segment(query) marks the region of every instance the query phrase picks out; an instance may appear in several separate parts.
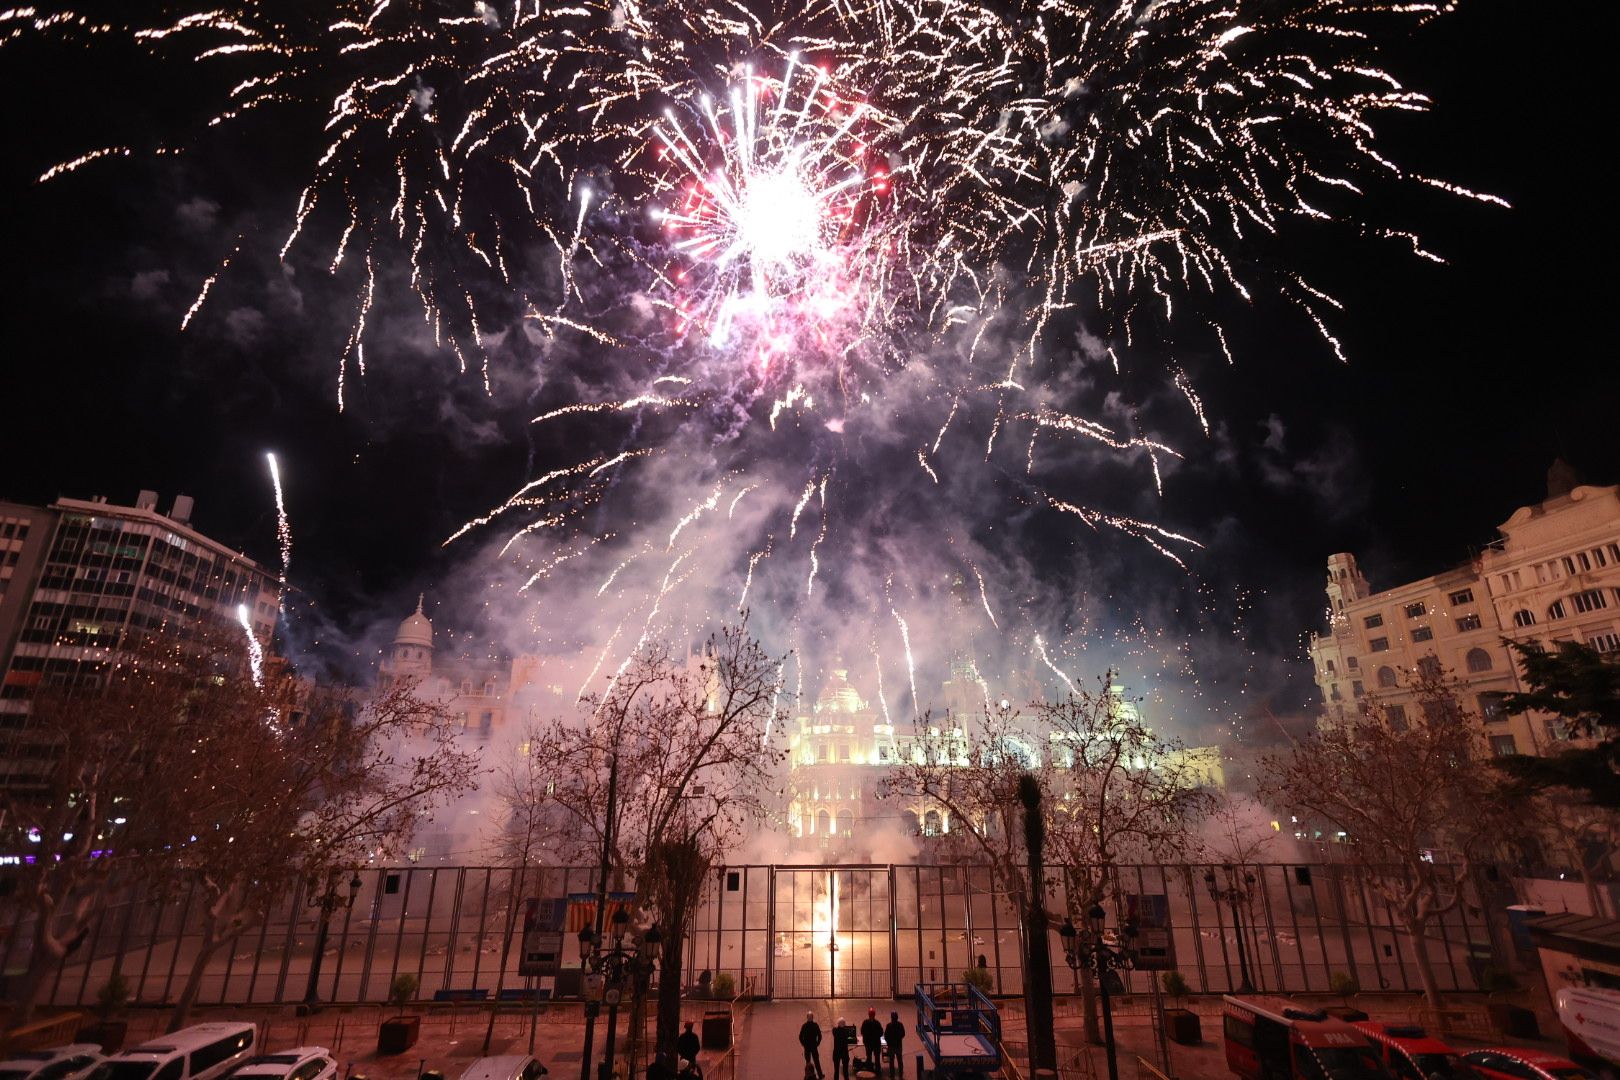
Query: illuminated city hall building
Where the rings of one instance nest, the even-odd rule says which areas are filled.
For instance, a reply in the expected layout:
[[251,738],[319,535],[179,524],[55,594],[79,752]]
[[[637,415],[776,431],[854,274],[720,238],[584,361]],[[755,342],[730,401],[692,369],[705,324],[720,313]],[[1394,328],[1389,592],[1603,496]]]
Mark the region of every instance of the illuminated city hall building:
[[[948,808],[926,799],[879,794],[888,771],[904,761],[922,761],[924,754],[966,764],[969,748],[962,718],[983,717],[988,709],[1010,707],[1010,697],[994,698],[972,661],[958,654],[937,697],[943,709],[900,729],[859,695],[841,661],[830,672],[812,708],[798,716],[790,737],[787,824],[794,850],[807,854],[820,853],[846,860],[911,861],[901,838],[945,835],[969,823],[954,821]],[[1034,767],[1045,761],[1064,766],[1074,759],[1058,737],[1031,729],[1021,736],[1010,736],[1000,749]],[[1174,764],[1199,785],[1224,788],[1223,759],[1218,746],[1176,750]],[[1141,716],[1123,687],[1113,686],[1111,712],[1124,722],[1137,723]],[[1018,705],[1043,696],[1035,678],[1022,674],[1009,680],[1016,688]]]
[[1477,715],[1492,753],[1541,755],[1564,748],[1570,737],[1556,718],[1528,715],[1510,716],[1502,706],[1502,696],[1526,688],[1505,638],[1551,649],[1561,642],[1581,642],[1604,654],[1620,653],[1620,487],[1581,486],[1561,461],[1550,472],[1546,500],[1517,510],[1499,528],[1499,537],[1466,563],[1432,576],[1373,593],[1353,554],[1332,554],[1327,567],[1328,631],[1311,637],[1310,651],[1324,705],[1323,723],[1334,724],[1358,713],[1366,697],[1374,695],[1392,724],[1421,720],[1421,705],[1409,685],[1410,675],[1425,673],[1455,678],[1461,685],[1464,706]]

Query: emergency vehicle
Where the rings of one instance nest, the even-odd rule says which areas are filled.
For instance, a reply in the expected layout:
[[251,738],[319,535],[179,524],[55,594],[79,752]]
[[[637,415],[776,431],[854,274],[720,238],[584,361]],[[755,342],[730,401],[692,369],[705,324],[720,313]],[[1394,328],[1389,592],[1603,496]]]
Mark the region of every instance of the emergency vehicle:
[[1477,1080],[1478,1074],[1463,1062],[1459,1053],[1443,1042],[1428,1035],[1423,1028],[1409,1025],[1397,1025],[1374,1022],[1357,1022],[1352,1025],[1368,1036],[1386,1065],[1398,1080]]
[[1224,996],[1223,1031],[1227,1065],[1242,1080],[1393,1080],[1368,1037],[1351,1025],[1320,1010],[1305,1009],[1281,998],[1242,998]]

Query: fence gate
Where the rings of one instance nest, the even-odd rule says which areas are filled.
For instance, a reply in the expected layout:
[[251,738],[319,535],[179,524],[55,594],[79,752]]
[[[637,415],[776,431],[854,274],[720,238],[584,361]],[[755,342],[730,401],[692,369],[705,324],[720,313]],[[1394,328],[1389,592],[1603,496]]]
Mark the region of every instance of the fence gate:
[[893,996],[892,939],[893,913],[890,875],[888,867],[786,867],[773,870],[772,994],[778,998],[887,998]]

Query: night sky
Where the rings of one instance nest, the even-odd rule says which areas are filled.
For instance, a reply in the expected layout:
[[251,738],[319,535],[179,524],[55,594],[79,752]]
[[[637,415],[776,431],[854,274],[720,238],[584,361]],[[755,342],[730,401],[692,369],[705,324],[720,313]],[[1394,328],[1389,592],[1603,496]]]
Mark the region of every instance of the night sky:
[[[275,518],[263,453],[280,454],[295,540],[294,577],[322,621],[357,632],[444,579],[460,556],[438,546],[448,533],[546,467],[552,446],[530,447],[532,404],[521,365],[498,374],[491,398],[446,355],[380,345],[342,415],[335,406],[336,363],[351,312],[349,296],[326,296],[307,280],[296,303],[246,294],[275,281],[274,255],[295,201],[305,150],[289,132],[283,160],[245,159],[220,146],[182,158],[104,162],[46,186],[33,181],[48,165],[112,141],[154,142],[194,117],[187,70],[166,70],[112,48],[88,62],[64,50],[22,41],[0,49],[0,84],[13,126],[0,167],[5,239],[0,496],[28,502],[101,494],[128,504],[140,488],[195,495],[197,527],[274,565]],[[1292,316],[1263,303],[1236,326],[1237,366],[1202,365],[1197,382],[1216,432],[1210,440],[1182,439],[1190,464],[1167,478],[1164,516],[1210,545],[1193,565],[1195,578],[1227,596],[1253,594],[1249,644],[1265,658],[1254,696],[1291,711],[1315,696],[1298,640],[1322,618],[1321,569],[1329,552],[1353,550],[1376,588],[1441,569],[1487,541],[1517,506],[1541,497],[1548,463],[1561,454],[1592,483],[1620,480],[1615,428],[1620,382],[1605,326],[1611,172],[1598,164],[1612,128],[1612,89],[1601,83],[1613,13],[1595,4],[1533,9],[1519,2],[1463,2],[1460,11],[1389,47],[1388,67],[1436,100],[1432,114],[1389,118],[1387,144],[1403,165],[1507,198],[1511,211],[1420,190],[1365,210],[1383,223],[1416,230],[1450,265],[1426,264],[1391,245],[1345,251],[1304,239],[1292,258],[1348,304],[1334,325],[1351,360],[1344,366]],[[178,325],[198,286],[242,234],[244,252],[187,334]]]

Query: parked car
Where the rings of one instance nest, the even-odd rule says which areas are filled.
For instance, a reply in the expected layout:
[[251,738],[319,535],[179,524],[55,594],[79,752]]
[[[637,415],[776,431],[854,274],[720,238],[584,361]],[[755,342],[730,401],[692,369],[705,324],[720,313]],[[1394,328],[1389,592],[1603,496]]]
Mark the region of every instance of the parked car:
[[335,1080],[339,1068],[326,1047],[308,1046],[258,1055],[247,1059],[230,1071],[226,1080]]
[[479,1058],[473,1061],[461,1075],[460,1080],[538,1080],[549,1072],[547,1068],[531,1055],[502,1055]]
[[1223,1030],[1227,1065],[1233,1073],[1248,1080],[1390,1080],[1390,1074],[1367,1036],[1350,1025],[1319,1010],[1302,1009],[1283,999],[1224,997]]
[[1566,1037],[1570,1059],[1602,1075],[1620,1076],[1620,990],[1590,987],[1560,989],[1556,995],[1557,1012]]
[[1463,1055],[1463,1059],[1485,1080],[1592,1080],[1593,1074],[1572,1061],[1549,1052],[1536,1049],[1506,1047],[1474,1051]]
[[132,1048],[102,1061],[90,1074],[88,1080],[217,1080],[254,1053],[257,1047],[258,1031],[256,1024],[243,1022],[215,1022],[192,1026]]
[[1377,1022],[1364,1021],[1352,1023],[1354,1027],[1366,1034],[1379,1052],[1385,1064],[1398,1080],[1476,1080],[1478,1074],[1462,1060],[1460,1053],[1443,1042],[1428,1035],[1423,1028],[1409,1025],[1393,1025]]
[[67,1045],[55,1048],[17,1053],[10,1060],[0,1061],[0,1080],[81,1080],[105,1058],[99,1045],[87,1043]]

